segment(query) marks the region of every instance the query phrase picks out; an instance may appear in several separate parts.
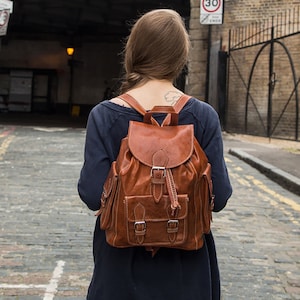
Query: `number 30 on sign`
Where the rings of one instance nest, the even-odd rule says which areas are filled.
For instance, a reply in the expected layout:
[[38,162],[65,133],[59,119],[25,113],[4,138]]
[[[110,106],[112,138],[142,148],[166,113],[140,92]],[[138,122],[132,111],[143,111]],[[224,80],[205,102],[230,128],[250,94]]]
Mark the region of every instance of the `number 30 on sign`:
[[203,24],[222,24],[223,22],[223,0],[201,0],[200,5],[200,23]]

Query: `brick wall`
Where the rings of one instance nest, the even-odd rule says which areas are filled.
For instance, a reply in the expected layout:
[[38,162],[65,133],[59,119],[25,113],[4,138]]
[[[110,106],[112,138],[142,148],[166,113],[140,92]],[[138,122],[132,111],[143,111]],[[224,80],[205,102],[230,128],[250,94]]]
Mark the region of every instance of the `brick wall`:
[[[279,39],[274,48],[274,68],[276,83],[272,95],[272,120],[268,119],[268,110],[270,106],[268,102],[269,72],[269,60],[270,46],[266,46],[259,57],[255,66],[248,96],[248,104],[247,125],[248,133],[262,135],[270,133],[274,136],[294,138],[296,129],[296,99],[295,94],[290,97],[293,92],[294,82],[292,67],[294,67],[297,80],[300,76],[300,28],[299,19],[300,1],[284,0],[259,0],[255,1],[237,0],[225,0],[224,25],[211,25],[211,45],[219,41],[221,50],[229,51],[229,30],[239,28],[238,35],[245,37],[261,30],[271,27],[272,17],[275,24],[280,26],[275,26],[275,35],[283,36],[292,33],[296,34],[283,39]],[[226,115],[226,130],[236,132],[246,132],[245,116],[247,93],[247,87],[250,76],[250,72],[257,54],[263,45],[263,43],[254,47],[249,47],[235,51],[230,51],[229,79],[228,99]],[[199,21],[200,8],[200,1],[191,1],[190,33],[192,45],[191,56],[189,64],[189,70],[187,92],[199,98],[203,99],[206,93],[206,82],[208,40],[208,25],[201,25]],[[217,100],[211,98],[205,99],[218,110]],[[211,90],[217,88],[213,86],[215,80],[210,78],[209,86]],[[265,32],[258,37],[262,40],[269,38]],[[293,22],[299,25],[289,26],[280,25]],[[211,64],[216,63],[216,59],[211,56]],[[300,84],[297,90],[300,96]],[[214,98],[216,93],[210,93]],[[255,42],[248,39],[250,44]]]

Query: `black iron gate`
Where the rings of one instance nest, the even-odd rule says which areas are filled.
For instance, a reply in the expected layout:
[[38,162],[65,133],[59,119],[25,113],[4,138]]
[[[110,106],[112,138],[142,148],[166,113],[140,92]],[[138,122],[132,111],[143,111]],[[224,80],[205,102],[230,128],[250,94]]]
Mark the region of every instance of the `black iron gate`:
[[299,140],[299,95],[298,91],[300,79],[300,54],[299,50],[300,42],[300,6],[293,8],[267,20],[242,27],[230,31],[229,36],[228,68],[227,81],[227,95],[226,130],[271,137]]

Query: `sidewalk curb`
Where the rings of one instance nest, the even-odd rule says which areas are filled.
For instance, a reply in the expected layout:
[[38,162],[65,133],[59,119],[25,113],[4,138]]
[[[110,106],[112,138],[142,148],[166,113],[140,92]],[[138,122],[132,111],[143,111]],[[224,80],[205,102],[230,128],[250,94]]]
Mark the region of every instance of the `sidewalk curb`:
[[257,158],[237,148],[228,149],[228,153],[244,161],[264,174],[272,180],[280,185],[286,189],[294,193],[300,197],[300,179],[276,167]]

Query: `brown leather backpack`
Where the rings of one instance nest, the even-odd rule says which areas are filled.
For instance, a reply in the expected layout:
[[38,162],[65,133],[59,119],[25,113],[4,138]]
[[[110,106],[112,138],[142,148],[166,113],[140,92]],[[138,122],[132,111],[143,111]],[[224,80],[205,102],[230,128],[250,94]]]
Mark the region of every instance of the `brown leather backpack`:
[[[118,157],[112,164],[109,174],[104,185],[101,200],[101,207],[97,215],[101,215],[100,228],[106,231],[106,239],[109,244],[115,247],[145,246],[149,250],[155,251],[160,247],[177,248],[187,250],[197,250],[203,246],[203,234],[209,232],[214,200],[212,192],[211,167],[205,154],[194,136],[194,129],[193,124],[185,125],[177,125],[179,113],[190,97],[186,95],[182,96],[174,107],[170,106],[157,106],[147,113],[134,98],[127,94],[118,96],[144,116],[144,122],[130,121],[128,135],[122,141]],[[156,122],[152,115],[156,113],[167,113],[166,117],[161,126]]]

